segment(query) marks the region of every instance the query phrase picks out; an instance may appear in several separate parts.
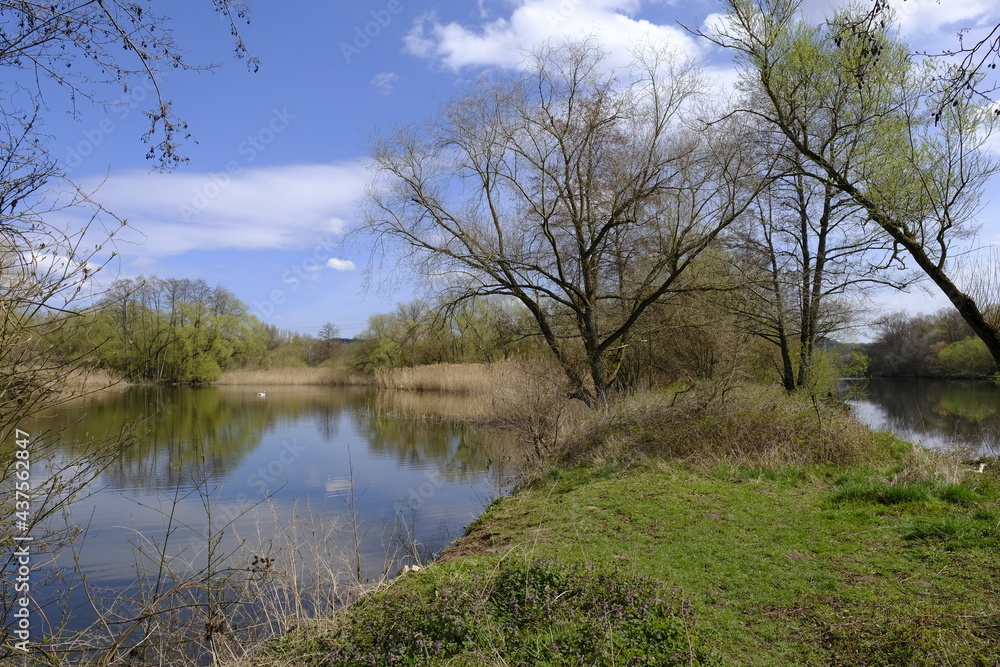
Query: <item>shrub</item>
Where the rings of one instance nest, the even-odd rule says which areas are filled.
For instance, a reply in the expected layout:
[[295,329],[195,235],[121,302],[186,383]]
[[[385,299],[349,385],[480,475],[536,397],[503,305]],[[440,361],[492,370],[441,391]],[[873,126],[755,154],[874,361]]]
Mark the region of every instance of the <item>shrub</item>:
[[778,387],[763,385],[751,386],[725,392],[711,385],[701,385],[690,389],[637,396],[607,408],[595,418],[585,436],[564,455],[573,460],[613,455],[622,458],[650,456],[687,459],[712,463],[724,461],[753,465],[798,465],[820,463],[856,464],[888,456],[888,443],[855,420],[844,405],[834,400],[813,400],[805,395],[788,395]]

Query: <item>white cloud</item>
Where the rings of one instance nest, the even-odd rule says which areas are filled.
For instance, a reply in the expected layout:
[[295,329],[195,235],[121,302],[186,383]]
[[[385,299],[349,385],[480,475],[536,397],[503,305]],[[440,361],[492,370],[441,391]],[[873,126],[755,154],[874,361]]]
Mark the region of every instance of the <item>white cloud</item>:
[[393,92],[395,84],[398,79],[397,73],[387,72],[377,74],[370,83],[379,90],[382,94],[387,95],[391,94]]
[[[966,40],[975,39],[977,35],[982,36],[1000,20],[1000,8],[995,0],[964,0],[960,2],[945,0],[889,0],[903,35],[917,52],[935,52],[946,49],[955,49],[958,45],[957,33],[968,28],[970,32]],[[821,21],[839,9],[858,4],[852,0],[805,0],[802,4],[803,15],[810,22]]]
[[524,51],[553,38],[581,39],[591,36],[598,38],[615,63],[628,63],[634,46],[644,41],[667,44],[681,53],[692,55],[697,51],[696,39],[675,25],[660,25],[635,17],[642,3],[638,0],[514,0],[515,7],[508,18],[502,17],[471,27],[452,22],[444,24],[433,14],[426,15],[417,21],[405,40],[407,50],[413,54],[440,62],[444,66],[456,71],[469,66],[487,66],[518,67],[524,60]]
[[356,266],[353,261],[336,258],[331,258],[326,262],[328,267],[338,271],[352,271],[356,269]]
[[[246,168],[234,173],[156,173],[133,171],[109,175],[94,196],[108,209],[128,221],[128,226],[118,234],[118,250],[128,255],[159,256],[177,255],[191,250],[256,249],[295,249],[312,247],[319,239],[342,233],[346,226],[345,220],[353,216],[368,178],[361,162],[344,162],[333,164],[290,165],[261,168]],[[126,244],[138,244],[136,249]]]

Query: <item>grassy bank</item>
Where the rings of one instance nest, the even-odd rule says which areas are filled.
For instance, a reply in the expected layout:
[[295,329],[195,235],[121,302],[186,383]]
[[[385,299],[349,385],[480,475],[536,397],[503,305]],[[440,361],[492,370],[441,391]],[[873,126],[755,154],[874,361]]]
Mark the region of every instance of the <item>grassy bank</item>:
[[331,619],[314,623],[266,647],[253,664],[602,665],[736,664],[745,665],[996,665],[1000,649],[1000,489],[995,463],[982,474],[953,459],[934,456],[858,428],[838,406],[781,400],[768,392],[753,392],[721,401],[692,395],[645,397],[604,412],[559,453],[556,463],[509,498],[498,500],[436,564],[406,576]]

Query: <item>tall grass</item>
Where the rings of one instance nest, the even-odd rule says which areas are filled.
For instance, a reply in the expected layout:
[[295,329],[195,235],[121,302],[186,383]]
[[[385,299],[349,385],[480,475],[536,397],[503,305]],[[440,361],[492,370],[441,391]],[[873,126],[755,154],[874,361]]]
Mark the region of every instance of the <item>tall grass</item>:
[[569,459],[660,457],[712,464],[725,462],[756,465],[807,465],[819,463],[854,465],[884,458],[889,443],[853,418],[844,405],[831,401],[816,401],[805,395],[788,396],[778,386],[752,385],[719,392],[712,386],[700,385],[676,391],[665,391],[636,396],[607,407],[595,416],[584,436],[562,453]]
[[323,386],[364,386],[382,389],[453,393],[488,393],[492,388],[496,377],[504,372],[505,368],[517,362],[500,362],[491,364],[436,364],[376,371],[373,375],[359,373],[346,367],[282,368],[263,370],[227,370],[215,384],[232,386],[304,385]]
[[224,386],[245,386],[262,387],[278,385],[317,386],[369,386],[373,384],[371,378],[342,367],[301,367],[297,368],[284,368],[253,370],[228,370],[213,384]]
[[122,376],[106,369],[78,367],[67,371],[61,372],[62,376],[57,383],[58,389],[49,397],[57,403],[62,400],[84,396],[90,396],[111,391],[123,391],[132,384]]
[[418,366],[376,371],[375,383],[379,388],[400,390],[460,393],[486,393],[490,391],[497,376],[508,366],[515,362],[499,362],[490,364],[454,364],[448,363]]

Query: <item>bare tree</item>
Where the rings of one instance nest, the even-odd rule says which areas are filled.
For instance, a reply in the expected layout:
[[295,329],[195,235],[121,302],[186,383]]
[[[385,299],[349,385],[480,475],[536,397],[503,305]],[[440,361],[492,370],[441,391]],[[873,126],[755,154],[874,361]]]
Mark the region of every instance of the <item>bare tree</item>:
[[[813,356],[820,338],[850,326],[851,302],[867,290],[887,286],[902,289],[920,274],[891,270],[893,262],[892,243],[876,225],[868,223],[861,206],[829,184],[817,180],[802,168],[802,157],[784,151],[786,173],[774,181],[757,202],[754,219],[737,227],[742,234],[734,243],[734,269],[743,279],[734,307],[751,333],[776,345],[780,356],[782,382],[788,392],[809,384]],[[831,142],[826,151],[830,160],[837,160],[839,146]]]
[[[36,156],[42,145],[38,138],[42,129],[37,113],[52,108],[55,96],[68,95],[68,109],[77,114],[82,103],[113,105],[126,98],[130,90],[145,82],[153,88],[153,106],[144,112],[150,122],[149,130],[143,138],[150,146],[147,157],[157,160],[160,168],[167,169],[187,161],[180,152],[180,142],[189,136],[187,123],[176,116],[161,87],[165,72],[180,69],[205,69],[185,60],[165,17],[154,10],[153,3],[125,2],[118,0],[74,0],[42,3],[0,0],[0,71],[4,71],[4,82],[0,87],[0,112],[8,126],[24,127],[28,141],[15,148]],[[236,57],[246,59],[249,67],[256,71],[258,61],[250,56],[239,30],[240,23],[248,20],[248,6],[241,0],[211,0],[216,12],[228,22],[234,41]]]
[[340,342],[340,330],[338,326],[331,322],[326,322],[319,331],[318,336],[318,340],[322,349],[322,356],[323,360],[327,360],[331,358],[336,348]]
[[375,235],[380,249],[398,249],[431,283],[455,301],[478,295],[508,295],[529,310],[538,332],[566,374],[572,396],[598,404],[612,391],[630,333],[652,304],[688,287],[684,277],[694,262],[749,205],[760,186],[757,155],[747,149],[752,128],[733,120],[710,124],[698,122],[698,103],[705,100],[705,86],[694,66],[651,50],[639,54],[630,72],[615,75],[598,46],[590,41],[543,48],[533,55],[522,74],[479,80],[466,96],[443,108],[437,120],[375,139],[370,150],[377,176],[369,192],[364,231]]

